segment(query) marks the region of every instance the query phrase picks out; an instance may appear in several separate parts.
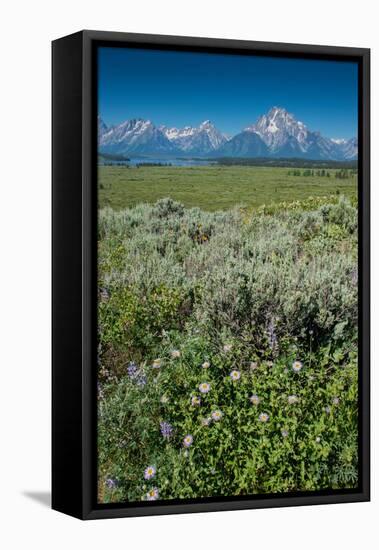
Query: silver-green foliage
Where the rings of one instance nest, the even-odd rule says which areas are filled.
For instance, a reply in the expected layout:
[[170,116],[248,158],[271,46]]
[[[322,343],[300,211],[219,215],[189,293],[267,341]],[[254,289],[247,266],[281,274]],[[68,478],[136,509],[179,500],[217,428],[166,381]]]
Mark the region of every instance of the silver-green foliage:
[[[239,494],[352,486],[356,483],[357,437],[356,412],[357,266],[357,210],[343,197],[337,204],[317,204],[313,209],[285,209],[268,214],[261,211],[248,213],[237,208],[226,212],[206,212],[197,208],[187,209],[168,198],[151,205],[141,204],[125,211],[101,210],[99,216],[99,375],[101,386],[99,411],[100,499],[141,499],[150,485],[143,480],[143,468],[152,461],[158,466],[160,495],[165,498]],[[212,366],[207,376],[212,383],[212,397],[204,396],[201,406],[194,409],[190,403],[203,374],[200,364],[209,360]],[[247,397],[257,391],[263,397],[262,412],[268,411],[271,422],[262,426]],[[127,374],[127,363],[136,360],[147,384],[136,385]],[[223,419],[205,430],[200,421],[217,407],[223,410]],[[159,429],[160,421],[172,422],[174,434],[170,441],[163,441]],[[302,358],[306,375],[288,377],[294,359]],[[188,432],[196,435],[188,454],[183,452],[182,439]],[[240,384],[232,386],[228,374],[234,368],[243,373]],[[117,489],[103,491],[105,478],[117,479]],[[156,357],[166,358],[159,373],[150,366]],[[289,395],[296,393],[300,400],[295,407],[284,405]],[[180,350],[180,360],[170,359],[170,349]],[[251,362],[261,365],[257,372],[247,370]],[[233,352],[226,355],[223,346],[230,341]],[[162,404],[161,395],[169,396],[168,403]],[[334,398],[339,403],[328,411]]]

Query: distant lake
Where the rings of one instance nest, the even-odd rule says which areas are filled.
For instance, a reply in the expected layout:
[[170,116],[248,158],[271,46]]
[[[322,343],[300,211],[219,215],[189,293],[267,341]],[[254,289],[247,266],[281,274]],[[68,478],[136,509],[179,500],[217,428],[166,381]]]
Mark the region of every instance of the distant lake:
[[215,164],[215,161],[207,159],[199,159],[195,158],[191,159],[177,158],[157,158],[139,157],[135,157],[128,160],[129,161],[118,160],[114,160],[101,158],[99,164],[127,165],[134,166],[138,164],[157,164],[188,167],[195,166],[203,166]]

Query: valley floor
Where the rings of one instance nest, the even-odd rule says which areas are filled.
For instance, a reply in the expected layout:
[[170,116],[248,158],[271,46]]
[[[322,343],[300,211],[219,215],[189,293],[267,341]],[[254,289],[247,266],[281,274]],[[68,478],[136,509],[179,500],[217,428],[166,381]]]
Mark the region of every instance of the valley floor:
[[107,206],[117,209],[129,208],[143,202],[151,204],[162,198],[169,197],[182,203],[187,207],[198,207],[206,211],[226,210],[237,204],[245,208],[255,208],[273,203],[300,201],[312,197],[325,197],[331,195],[343,195],[347,197],[357,197],[357,176],[350,173],[347,179],[335,178],[336,169],[325,170],[330,176],[293,176],[293,169],[273,167],[228,166],[209,166],[183,167],[149,167],[99,166],[99,208]]

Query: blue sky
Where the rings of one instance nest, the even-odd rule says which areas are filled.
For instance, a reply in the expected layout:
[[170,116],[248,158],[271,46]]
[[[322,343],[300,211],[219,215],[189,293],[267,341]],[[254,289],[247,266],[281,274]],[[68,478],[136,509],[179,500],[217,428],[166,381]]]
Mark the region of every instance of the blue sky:
[[356,63],[249,56],[102,47],[99,51],[99,78],[98,85],[99,113],[108,125],[119,123],[127,119],[139,117],[152,120],[156,125],[164,124],[171,126],[197,125],[208,118],[223,132],[236,134],[274,106],[284,107],[307,125],[309,129],[320,131],[324,136],[336,138],[357,136],[358,98],[358,68]]

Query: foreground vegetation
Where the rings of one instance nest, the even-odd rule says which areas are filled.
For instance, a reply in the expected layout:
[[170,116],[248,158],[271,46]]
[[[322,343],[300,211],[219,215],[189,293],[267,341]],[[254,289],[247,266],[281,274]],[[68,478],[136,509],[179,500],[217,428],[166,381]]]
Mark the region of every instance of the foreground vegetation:
[[[224,190],[230,185],[230,196],[209,188],[216,169],[211,167],[203,194],[199,192],[197,169],[180,169],[187,182],[165,182],[172,170],[159,168],[160,184],[144,180],[155,168],[133,170],[138,180],[130,189],[123,188],[123,169],[104,169],[100,199],[115,206],[120,198],[140,202],[145,192],[160,194],[172,187],[174,196],[185,195],[187,204],[206,204],[208,211],[227,207],[238,192],[248,208],[209,212],[196,208],[185,208],[180,202],[164,199],[118,211],[103,207],[99,217],[99,303],[98,396],[99,502],[110,502],[239,495],[356,487],[357,479],[357,212],[354,200],[335,195],[321,198],[337,187],[353,197],[353,183],[325,177],[313,184],[320,192],[319,198],[304,199],[301,182],[291,194],[291,203],[268,200],[270,194],[257,182],[254,194],[249,192],[246,171],[258,168],[239,168],[222,169]],[[281,201],[290,193],[285,169],[275,176]],[[264,182],[274,178],[263,169],[259,173]],[[120,194],[113,196],[107,185]],[[253,210],[253,204],[267,204]]]
[[[213,211],[231,209],[237,203],[243,207],[254,208],[275,202],[291,202],[295,200],[304,200],[310,196],[321,197],[337,194],[352,197],[356,195],[357,176],[352,169],[347,172],[349,177],[341,179],[335,176],[340,173],[342,169],[326,169],[331,177],[322,177],[322,169],[315,169],[310,177],[299,177],[286,167],[226,166],[212,166],[191,167],[159,166],[129,167],[119,166],[99,166],[99,207],[109,206],[116,210],[135,206],[142,202],[153,204],[158,200],[167,196],[184,204],[187,208],[198,207],[204,210]],[[302,168],[300,174],[305,173]]]

